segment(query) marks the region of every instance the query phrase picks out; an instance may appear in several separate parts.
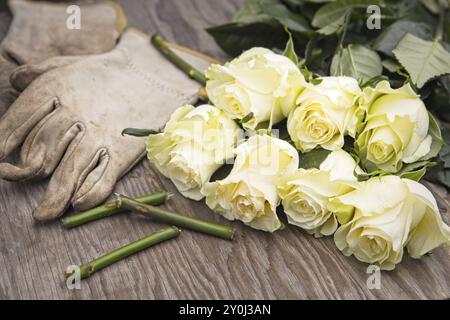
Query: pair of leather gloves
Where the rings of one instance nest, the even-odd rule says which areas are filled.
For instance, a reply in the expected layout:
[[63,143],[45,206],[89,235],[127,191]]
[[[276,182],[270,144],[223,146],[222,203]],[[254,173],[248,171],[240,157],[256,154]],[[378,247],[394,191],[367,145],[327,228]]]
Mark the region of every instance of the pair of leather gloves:
[[[67,4],[58,4],[20,0],[10,0],[9,5],[14,17],[7,35],[1,44],[0,81],[0,108],[8,109],[0,120],[0,162],[0,178],[14,181],[51,178],[43,200],[33,214],[36,220],[50,220],[58,217],[72,204],[76,210],[85,210],[100,204],[111,194],[117,181],[146,155],[143,138],[121,136],[121,131],[127,127],[139,127],[157,130],[162,128],[174,110],[184,104],[195,102],[200,86],[181,72],[160,54],[151,44],[148,36],[134,29],[125,29],[126,22],[121,9],[111,1],[81,5],[81,30],[69,30],[66,26]],[[181,49],[178,53],[186,60],[200,70],[205,70],[211,62]],[[18,163],[3,162],[18,146],[22,146]]]

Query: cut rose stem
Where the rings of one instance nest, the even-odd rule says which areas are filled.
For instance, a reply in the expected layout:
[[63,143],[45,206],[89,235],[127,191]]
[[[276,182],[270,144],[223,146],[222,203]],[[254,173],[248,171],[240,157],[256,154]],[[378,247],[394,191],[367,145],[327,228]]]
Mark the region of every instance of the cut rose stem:
[[116,206],[122,208],[127,209],[152,218],[156,221],[163,222],[187,229],[211,235],[229,240],[232,240],[234,236],[234,230],[226,226],[213,223],[182,215],[157,207],[140,203],[132,199],[116,193]]
[[[112,202],[92,209],[87,211],[68,216],[62,219],[62,224],[67,228],[73,228],[92,221],[113,215],[119,213],[126,211],[122,208],[117,208],[116,202]],[[165,202],[172,195],[166,192],[158,192],[142,196],[143,197],[134,198],[135,201],[153,205],[159,205]]]
[[172,51],[164,40],[160,35],[155,34],[151,38],[151,43],[170,61],[186,74],[190,77],[198,82],[203,85],[207,84],[206,83],[206,78],[204,74],[192,66],[184,60],[173,51]]
[[[110,252],[83,265],[79,266],[80,278],[82,279],[90,276],[94,273],[112,264],[133,254],[143,250],[149,247],[170,239],[177,237],[180,234],[181,230],[173,226],[155,233]],[[67,278],[75,273],[76,271],[66,272],[65,277]]]

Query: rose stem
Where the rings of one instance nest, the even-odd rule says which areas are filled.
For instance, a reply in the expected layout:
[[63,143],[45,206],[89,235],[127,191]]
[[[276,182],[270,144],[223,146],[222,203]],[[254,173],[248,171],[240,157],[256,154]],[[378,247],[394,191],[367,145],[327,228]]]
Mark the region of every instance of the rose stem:
[[116,194],[116,206],[120,207],[151,217],[156,221],[168,223],[180,227],[204,233],[223,238],[228,240],[232,240],[234,236],[234,230],[226,226],[221,225],[178,214],[164,209],[149,205],[140,203],[124,196]]
[[[116,262],[142,250],[162,242],[176,237],[180,234],[181,230],[173,226],[152,234],[148,236],[112,251],[87,263],[80,266],[80,275],[81,279],[91,276],[94,273]],[[75,271],[65,273],[65,277],[67,278],[72,275]]]
[[151,37],[151,41],[154,46],[170,61],[190,77],[203,85],[207,84],[206,83],[206,78],[204,74],[192,66],[187,62],[180,57],[172,50],[168,46],[164,40],[160,35],[155,34]]
[[[117,208],[115,201],[92,209],[87,211],[68,216],[62,219],[63,226],[67,228],[71,228],[102,218],[126,211],[122,208]],[[171,195],[166,192],[157,192],[133,199],[136,201],[153,205],[159,205],[165,202]]]

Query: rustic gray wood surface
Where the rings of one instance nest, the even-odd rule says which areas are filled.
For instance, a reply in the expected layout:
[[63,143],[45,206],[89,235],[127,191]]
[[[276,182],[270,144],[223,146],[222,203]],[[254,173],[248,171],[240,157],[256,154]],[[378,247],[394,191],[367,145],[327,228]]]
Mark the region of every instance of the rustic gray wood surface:
[[[237,232],[236,240],[230,242],[186,231],[180,237],[144,251],[114,265],[81,282],[81,290],[68,290],[62,274],[69,265],[83,263],[108,251],[165,227],[133,214],[124,214],[99,221],[71,230],[66,230],[57,222],[45,225],[34,224],[31,214],[43,194],[47,182],[29,183],[11,183],[0,180],[0,299],[178,299],[262,299],[267,298],[290,299],[342,298],[347,299],[403,299],[450,298],[450,249],[440,248],[420,260],[413,260],[405,255],[404,260],[394,271],[381,273],[381,289],[369,290],[367,286],[367,265],[342,255],[335,246],[332,238],[315,239],[298,228],[289,227],[275,234],[259,232],[237,223],[231,223],[213,213],[201,202],[190,201],[179,195],[171,183],[144,161],[131,171],[117,186],[116,191],[132,196],[136,196],[163,189],[176,194],[166,206],[171,209],[189,215],[233,226]],[[239,5],[240,0],[225,1],[219,0],[121,0],[130,24],[150,33],[158,32],[168,39],[218,57],[224,57],[219,48],[204,30],[205,27],[228,21]],[[450,198],[445,190],[432,186],[446,221],[450,223]],[[7,14],[0,13],[0,32],[6,29],[10,19]]]

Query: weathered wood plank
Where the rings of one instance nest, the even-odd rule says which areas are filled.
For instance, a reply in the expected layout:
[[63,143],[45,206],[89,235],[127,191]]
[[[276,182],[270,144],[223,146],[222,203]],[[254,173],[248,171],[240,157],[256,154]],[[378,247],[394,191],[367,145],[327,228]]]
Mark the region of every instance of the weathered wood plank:
[[[140,216],[125,214],[100,221],[72,230],[66,230],[58,223],[44,225],[34,224],[31,214],[43,194],[47,182],[31,183],[13,183],[0,181],[0,276],[0,298],[79,299],[171,299],[180,298],[189,299],[204,298],[208,299],[273,298],[287,299],[308,298],[352,298],[373,299],[450,298],[450,251],[443,248],[420,260],[412,260],[405,255],[404,261],[394,272],[382,272],[381,290],[369,290],[366,285],[366,265],[351,258],[344,257],[336,248],[331,238],[315,239],[297,228],[291,227],[272,235],[250,229],[239,223],[231,223],[214,214],[201,202],[189,201],[178,194],[172,184],[145,161],[130,172],[117,186],[116,191],[132,196],[136,196],[162,189],[176,193],[166,207],[182,213],[233,226],[238,231],[235,241],[229,242],[186,231],[176,240],[169,241],[122,261],[82,282],[80,290],[67,290],[62,274],[68,265],[85,262],[116,247],[128,243],[163,227]],[[168,39],[218,57],[225,57],[211,38],[203,31],[204,27],[227,21],[242,1],[198,0],[183,1],[169,0],[139,0],[129,1],[121,0],[131,24],[149,33],[158,32]],[[449,196],[444,189],[433,187],[444,213],[445,220],[450,223]],[[9,22],[1,18],[0,29]]]

